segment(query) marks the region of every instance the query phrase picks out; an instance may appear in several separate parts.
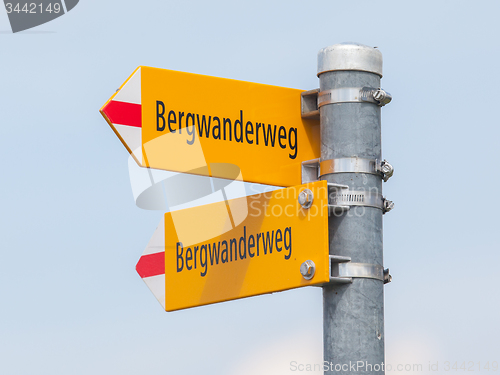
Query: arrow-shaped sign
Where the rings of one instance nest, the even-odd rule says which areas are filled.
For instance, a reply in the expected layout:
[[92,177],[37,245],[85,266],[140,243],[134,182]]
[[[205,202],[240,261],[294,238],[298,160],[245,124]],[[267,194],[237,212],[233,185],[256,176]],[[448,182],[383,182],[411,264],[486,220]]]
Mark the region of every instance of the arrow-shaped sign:
[[233,164],[240,168],[243,181],[253,182],[279,186],[292,186],[301,184],[301,162],[319,158],[320,151],[319,120],[301,118],[301,90],[273,86],[140,66],[101,109],[101,113],[140,166],[178,172],[225,178],[233,172],[229,169],[215,167],[224,164]]
[[[166,311],[170,311],[301,287],[329,283],[328,224],[328,197],[326,180],[314,183],[182,210],[166,213],[153,235],[143,255],[136,266],[137,271]],[[309,204],[301,205],[298,200],[299,193],[309,191]]]

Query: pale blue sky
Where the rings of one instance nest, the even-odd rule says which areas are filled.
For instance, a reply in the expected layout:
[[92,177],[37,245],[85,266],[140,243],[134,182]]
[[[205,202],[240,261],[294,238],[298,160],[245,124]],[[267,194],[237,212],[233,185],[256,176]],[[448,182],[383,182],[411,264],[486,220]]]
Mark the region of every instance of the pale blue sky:
[[500,5],[497,1],[349,1],[102,1],[82,0],[69,14],[26,32],[11,35],[6,12],[0,9],[0,134],[2,159],[0,237],[0,373],[8,375],[129,374],[293,374],[289,362],[314,363],[322,361],[322,301],[320,288],[307,288],[166,314],[136,273],[135,265],[163,214],[158,211],[145,211],[135,207],[129,181],[126,150],[97,111],[137,66],[142,65],[302,89],[317,88],[316,55],[321,48],[340,42],[352,41],[379,47],[385,60],[382,86],[393,95],[393,102],[383,109],[383,154],[396,168],[395,176],[383,186],[385,195],[397,205],[384,219],[385,263],[395,279],[386,288],[386,361],[395,364],[439,362],[442,371],[445,361],[473,362],[500,361],[499,284],[498,201],[498,113]]

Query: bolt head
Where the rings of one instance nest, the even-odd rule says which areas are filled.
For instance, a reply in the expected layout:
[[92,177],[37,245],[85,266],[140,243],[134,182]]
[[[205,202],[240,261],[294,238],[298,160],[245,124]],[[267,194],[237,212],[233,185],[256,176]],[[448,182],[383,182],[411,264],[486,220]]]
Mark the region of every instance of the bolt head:
[[300,270],[301,274],[304,276],[310,276],[312,272],[312,266],[307,262],[305,262],[301,265]]
[[304,262],[303,262],[300,267],[300,272],[304,278],[308,280],[312,279],[315,273],[315,265],[313,261],[312,260],[308,260]]
[[386,164],[383,165],[381,169],[383,173],[389,173],[391,170],[392,169],[391,166],[386,163]]
[[382,89],[381,91],[380,89],[373,93],[373,98],[378,101],[380,101],[384,99],[385,98],[385,94]]
[[313,194],[311,190],[310,189],[306,189],[299,193],[298,200],[299,204],[304,208],[310,208],[313,202]]

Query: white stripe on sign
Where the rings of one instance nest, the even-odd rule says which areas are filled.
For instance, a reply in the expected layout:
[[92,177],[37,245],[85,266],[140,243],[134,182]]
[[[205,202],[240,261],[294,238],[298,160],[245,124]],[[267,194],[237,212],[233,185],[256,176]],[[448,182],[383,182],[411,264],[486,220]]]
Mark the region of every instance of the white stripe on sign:
[[158,225],[142,255],[142,256],[155,253],[165,252],[165,232],[164,215]]
[[127,145],[131,150],[133,152],[138,149],[140,151],[142,147],[142,129],[139,127],[128,126],[126,125],[113,124],[113,125],[120,136]]
[[139,68],[135,74],[130,78],[116,95],[113,99],[114,101],[118,101],[137,104],[141,104],[141,69]]
[[143,278],[143,280],[154,295],[158,301],[163,307],[165,310],[165,274],[161,274],[163,275],[158,275],[150,277]]

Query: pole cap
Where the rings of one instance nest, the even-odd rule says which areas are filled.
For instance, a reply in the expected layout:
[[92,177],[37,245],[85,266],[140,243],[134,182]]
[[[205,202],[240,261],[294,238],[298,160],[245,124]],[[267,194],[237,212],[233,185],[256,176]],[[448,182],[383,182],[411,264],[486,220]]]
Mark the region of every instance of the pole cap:
[[378,49],[361,44],[348,42],[337,44],[323,48],[318,53],[318,76],[323,73],[331,71],[344,70],[350,70],[363,71],[377,74],[382,78],[382,54]]

